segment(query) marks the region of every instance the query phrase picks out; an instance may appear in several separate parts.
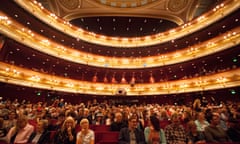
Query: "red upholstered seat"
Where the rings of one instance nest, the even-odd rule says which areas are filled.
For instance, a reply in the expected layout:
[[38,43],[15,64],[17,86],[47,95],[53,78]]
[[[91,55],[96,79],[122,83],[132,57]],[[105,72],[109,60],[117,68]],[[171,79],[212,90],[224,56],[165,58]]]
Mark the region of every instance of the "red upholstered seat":
[[107,132],[96,132],[96,137],[97,135],[98,139],[96,139],[96,143],[101,144],[116,144],[118,141],[119,132],[114,132],[108,131],[110,132],[105,131]]
[[28,119],[28,123],[32,125],[33,127],[34,125],[34,130],[36,130],[37,125],[37,121],[35,120],[30,119],[29,121]]
[[50,140],[53,140],[55,136],[57,131],[50,131]]
[[110,126],[108,125],[94,125],[93,127],[92,125],[92,130],[97,131],[110,131]]
[[170,124],[170,121],[166,120],[162,120],[161,122],[160,120],[160,127],[163,129],[168,125]]

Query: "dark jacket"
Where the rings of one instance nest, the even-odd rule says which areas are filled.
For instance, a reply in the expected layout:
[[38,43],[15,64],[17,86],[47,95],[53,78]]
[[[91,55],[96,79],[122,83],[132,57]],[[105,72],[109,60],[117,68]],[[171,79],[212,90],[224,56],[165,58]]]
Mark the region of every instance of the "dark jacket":
[[[50,137],[50,132],[47,130],[45,130],[40,137],[37,143],[38,144],[49,144],[50,140],[51,142]],[[30,137],[28,142],[31,143],[34,138],[37,134],[36,132],[33,132],[31,136]]]
[[61,129],[58,130],[55,135],[54,140],[54,144],[75,144],[76,142],[76,132],[74,127],[72,130],[73,139],[74,140],[70,141],[67,133],[67,130],[61,131]]
[[127,123],[121,122],[113,122],[110,126],[110,130],[113,131],[119,131],[123,128],[128,127]]
[[[120,131],[118,140],[119,144],[129,144],[130,142],[130,130],[127,128],[122,128]],[[136,143],[139,144],[146,144],[144,134],[142,130],[136,129],[134,131],[136,139]]]

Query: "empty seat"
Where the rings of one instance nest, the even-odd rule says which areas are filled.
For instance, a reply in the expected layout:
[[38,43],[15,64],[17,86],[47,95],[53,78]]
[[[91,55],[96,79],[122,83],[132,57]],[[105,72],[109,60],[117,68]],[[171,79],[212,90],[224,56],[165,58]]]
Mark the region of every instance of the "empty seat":
[[95,131],[110,131],[110,126],[108,125],[94,125],[93,127],[92,125],[92,129]]
[[97,132],[98,134],[96,135],[101,136],[98,138],[98,142],[97,140],[96,143],[101,144],[116,144],[118,142],[119,132],[112,132],[108,131],[110,132]]

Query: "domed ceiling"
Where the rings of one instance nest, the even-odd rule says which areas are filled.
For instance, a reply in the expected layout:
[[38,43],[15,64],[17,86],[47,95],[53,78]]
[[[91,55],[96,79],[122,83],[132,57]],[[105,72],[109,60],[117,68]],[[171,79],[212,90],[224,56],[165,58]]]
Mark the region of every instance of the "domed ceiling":
[[[39,88],[79,93],[106,95],[113,95],[120,90],[126,91],[128,95],[153,95],[173,93],[180,93],[222,88],[222,85],[229,87],[239,86],[239,30],[239,4],[234,0],[127,0],[50,0],[26,1],[16,0],[15,2],[4,0],[4,5],[0,5],[1,15],[1,41],[2,47],[0,53],[2,65],[2,82],[10,83]],[[21,76],[14,78],[14,73]],[[12,77],[6,74],[12,72]]]

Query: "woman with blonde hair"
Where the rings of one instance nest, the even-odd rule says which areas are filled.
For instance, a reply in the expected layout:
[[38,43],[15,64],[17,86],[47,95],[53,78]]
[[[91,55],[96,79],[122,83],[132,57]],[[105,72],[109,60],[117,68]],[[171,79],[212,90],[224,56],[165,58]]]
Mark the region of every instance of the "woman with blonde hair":
[[7,142],[10,143],[28,143],[31,135],[34,131],[34,127],[28,123],[28,120],[26,116],[25,115],[21,115],[23,116],[18,117],[16,124],[16,126],[12,127],[9,131],[6,137]]
[[80,130],[77,134],[77,140],[76,144],[94,144],[95,142],[95,138],[94,131],[90,129],[89,128],[89,123],[88,119],[84,118],[80,121],[81,131]]
[[75,144],[76,142],[76,134],[75,127],[76,123],[74,119],[70,116],[68,117],[67,117],[63,123],[62,127],[57,132],[55,136],[54,143],[59,144]]

